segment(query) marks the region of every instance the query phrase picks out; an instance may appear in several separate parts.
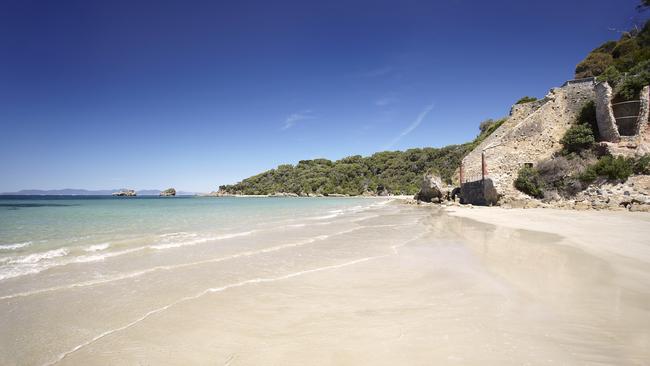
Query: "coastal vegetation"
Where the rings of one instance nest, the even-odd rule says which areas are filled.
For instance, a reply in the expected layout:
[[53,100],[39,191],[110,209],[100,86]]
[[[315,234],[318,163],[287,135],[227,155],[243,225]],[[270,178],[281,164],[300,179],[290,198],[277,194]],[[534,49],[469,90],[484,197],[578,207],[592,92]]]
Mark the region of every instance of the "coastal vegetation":
[[303,195],[321,195],[341,194],[350,195],[373,194],[416,194],[420,188],[420,181],[425,173],[434,172],[442,177],[443,181],[449,184],[454,179],[462,158],[502,125],[505,119],[495,120],[490,119],[479,124],[480,133],[472,142],[438,148],[416,148],[403,151],[382,151],[366,157],[356,155],[333,161],[326,159],[300,160],[296,165],[284,164],[260,174],[247,178],[236,184],[219,186],[219,192],[226,194],[266,195],[278,192],[293,193]]
[[533,197],[538,198],[543,198],[543,193],[542,189],[544,185],[542,181],[538,170],[530,166],[526,165],[521,168],[518,173],[518,176],[514,183],[515,187],[519,190]]
[[521,98],[514,104],[522,104],[537,101],[537,98],[535,97],[525,96]]
[[635,162],[634,158],[627,158],[620,156],[615,158],[609,155],[605,155],[595,163],[587,167],[584,172],[579,175],[580,180],[586,183],[591,183],[601,176],[610,180],[619,180],[623,181],[632,175]]
[[[628,32],[624,32],[619,40],[606,42],[589,53],[585,59],[578,64],[575,70],[575,78],[595,77],[600,81],[607,81],[612,86],[617,97],[626,100],[636,98],[642,87],[650,83],[650,20],[640,29],[636,28]],[[643,7],[648,6],[642,3]]]
[[576,153],[592,147],[595,141],[594,133],[588,124],[577,124],[570,127],[560,141],[563,146],[563,153]]

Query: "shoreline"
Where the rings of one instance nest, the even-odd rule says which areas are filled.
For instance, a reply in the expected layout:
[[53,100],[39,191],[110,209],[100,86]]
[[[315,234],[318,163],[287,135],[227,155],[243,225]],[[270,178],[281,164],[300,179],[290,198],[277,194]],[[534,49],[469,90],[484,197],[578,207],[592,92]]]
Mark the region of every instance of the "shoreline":
[[393,199],[402,200],[413,199],[413,195],[395,195],[383,196],[361,195],[352,196],[348,195],[328,195],[314,196],[286,195],[276,195],[272,194],[266,195],[217,195],[208,194],[204,195],[196,195],[196,197],[233,198],[355,198],[378,199]]
[[[136,364],[143,359],[152,364],[204,364],[235,359],[238,365],[281,364],[289,365],[502,364],[643,364],[650,354],[639,340],[650,339],[650,310],[646,305],[650,300],[650,215],[531,209],[502,209],[498,207],[445,207],[432,204],[417,206],[398,203],[403,196],[380,201],[394,204],[339,202],[344,206],[333,211],[329,203],[312,200],[310,205],[322,205],[322,211],[305,210],[310,216],[294,221],[275,221],[273,226],[248,227],[239,235],[213,235],[208,240],[173,225],[151,242],[151,248],[125,253],[124,248],[103,247],[123,253],[97,261],[77,262],[3,282],[0,306],[6,334],[0,345],[9,351],[0,354],[0,363],[80,365]],[[242,206],[264,207],[262,200]],[[230,205],[245,204],[231,199]]]

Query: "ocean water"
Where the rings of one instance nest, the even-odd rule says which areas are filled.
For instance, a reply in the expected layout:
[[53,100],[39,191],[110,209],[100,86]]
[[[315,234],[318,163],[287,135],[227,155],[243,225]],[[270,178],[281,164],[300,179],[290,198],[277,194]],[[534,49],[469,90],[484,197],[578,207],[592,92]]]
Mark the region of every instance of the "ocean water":
[[187,197],[162,198],[156,197],[121,197],[89,196],[82,197],[62,196],[0,196],[0,281],[38,273],[57,267],[77,263],[93,263],[114,257],[152,254],[169,249],[221,241],[228,239],[248,236],[281,227],[291,228],[335,218],[342,215],[367,209],[379,201],[371,199],[339,198],[233,198]]
[[[149,347],[117,346],[116,358],[101,350],[109,359],[79,360],[88,352],[95,354],[94,348],[115,341],[127,341],[130,330],[136,330],[167,311],[217,293],[248,287],[255,292],[256,286],[362,263],[391,253],[403,240],[399,230],[419,224],[410,216],[398,215],[399,209],[384,198],[280,198],[148,197],[87,197],[0,197],[0,361],[0,365],[109,364],[180,364],[152,360]],[[168,333],[186,320],[178,318],[179,323],[162,327]],[[140,361],[122,359],[128,353]],[[185,357],[194,357],[192,353],[179,352]],[[168,345],[165,352],[178,347]],[[207,316],[218,314],[209,309]],[[199,365],[212,360],[208,356]],[[408,236],[419,234],[415,229]]]

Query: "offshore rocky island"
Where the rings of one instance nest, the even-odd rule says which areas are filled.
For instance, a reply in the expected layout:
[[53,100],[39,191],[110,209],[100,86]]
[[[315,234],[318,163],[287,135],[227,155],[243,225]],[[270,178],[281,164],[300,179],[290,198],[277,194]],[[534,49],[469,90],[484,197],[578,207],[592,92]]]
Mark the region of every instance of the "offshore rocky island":
[[552,90],[543,98],[524,97],[512,106],[509,116],[498,120],[486,120],[480,124],[480,133],[472,142],[440,148],[428,148],[379,152],[368,157],[352,156],[333,162],[326,159],[302,160],[295,166],[286,164],[243,180],[237,184],[220,186],[213,196],[243,195],[306,196],[358,196],[415,195],[416,199],[424,201],[450,201],[478,205],[500,205],[506,207],[550,207],[580,209],[627,209],[635,211],[650,211],[650,135],[649,112],[650,54],[650,21],[641,29],[624,33],[618,41],[609,41],[595,49],[576,67],[575,78]]

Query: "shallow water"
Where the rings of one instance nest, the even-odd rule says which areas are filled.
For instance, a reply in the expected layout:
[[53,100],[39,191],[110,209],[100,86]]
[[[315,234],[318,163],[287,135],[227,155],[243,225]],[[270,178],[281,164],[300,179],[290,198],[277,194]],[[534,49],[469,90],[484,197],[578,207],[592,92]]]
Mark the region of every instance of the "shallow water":
[[[36,264],[39,272],[23,273],[0,281],[0,365],[104,365],[108,364],[203,365],[313,365],[404,364],[501,365],[646,364],[650,358],[650,267],[587,253],[559,235],[498,227],[446,215],[441,210],[406,206],[379,199],[248,199],[196,198],[189,199],[77,200],[68,206],[23,207],[0,213],[0,219],[15,226],[1,226],[2,245],[31,244],[2,250],[3,265],[23,269]],[[30,233],[18,228],[44,222]]]

